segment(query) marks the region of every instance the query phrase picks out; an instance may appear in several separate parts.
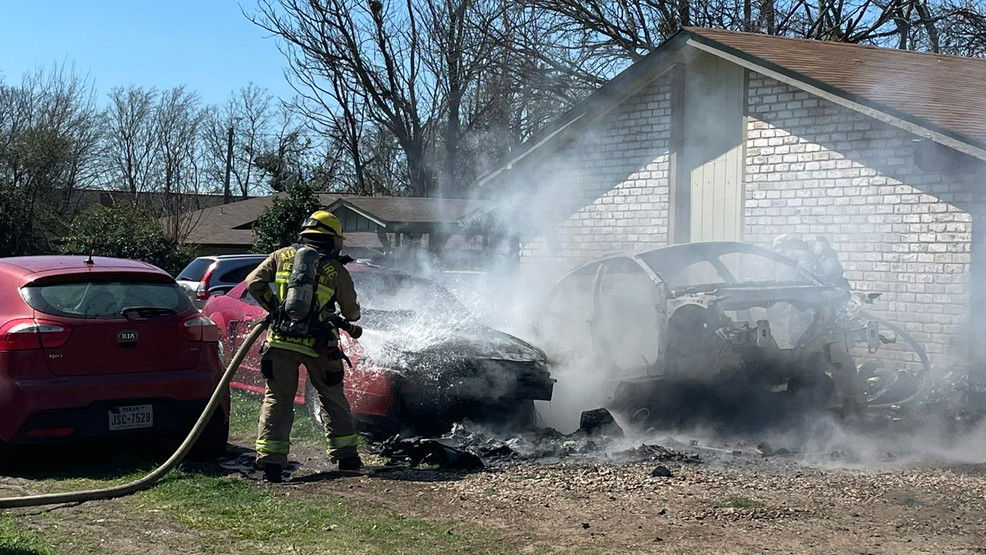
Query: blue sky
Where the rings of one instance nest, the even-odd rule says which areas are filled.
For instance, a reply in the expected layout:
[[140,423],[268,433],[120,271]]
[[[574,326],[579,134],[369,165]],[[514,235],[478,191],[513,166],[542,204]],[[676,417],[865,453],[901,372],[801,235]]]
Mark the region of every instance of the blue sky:
[[283,77],[284,58],[277,49],[275,39],[242,17],[240,5],[252,10],[255,6],[254,0],[74,0],[0,0],[0,75],[6,83],[18,82],[25,71],[54,63],[74,63],[76,70],[89,75],[93,79],[101,104],[111,87],[133,84],[163,89],[183,84],[198,92],[205,103],[222,103],[230,92],[250,82],[269,89],[276,96],[290,97],[293,93]]

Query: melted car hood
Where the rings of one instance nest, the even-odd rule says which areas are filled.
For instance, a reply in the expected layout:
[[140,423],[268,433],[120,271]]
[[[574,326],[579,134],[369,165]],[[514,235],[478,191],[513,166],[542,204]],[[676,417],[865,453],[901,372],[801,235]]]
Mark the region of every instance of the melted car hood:
[[361,323],[364,327],[364,334],[360,341],[369,356],[378,361],[424,357],[489,359],[522,362],[545,362],[546,356],[542,350],[514,336],[481,324],[471,317],[459,315],[423,315],[406,311],[381,311],[367,310]]

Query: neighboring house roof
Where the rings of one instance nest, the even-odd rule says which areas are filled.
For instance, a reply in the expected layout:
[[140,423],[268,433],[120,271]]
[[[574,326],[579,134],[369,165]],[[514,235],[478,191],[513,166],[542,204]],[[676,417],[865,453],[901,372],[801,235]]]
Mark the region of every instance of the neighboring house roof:
[[673,54],[685,46],[691,46],[904,129],[974,157],[986,160],[986,96],[982,90],[986,83],[986,60],[816,40],[786,38],[752,33],[686,27],[535,134],[523,144],[501,166],[478,179],[477,186],[482,187],[558,136],[573,133],[613,107],[626,100],[670,67],[667,63]]
[[[455,225],[471,210],[469,201],[456,199],[403,197],[366,197],[319,194],[320,204],[332,211],[344,207],[384,227],[389,231],[405,231],[404,226],[445,225]],[[190,244],[217,245],[250,245],[253,241],[252,225],[263,211],[273,203],[274,196],[266,196],[202,209],[186,215],[194,227],[184,242]],[[347,246],[381,247],[377,234],[364,232],[346,232]]]
[[469,200],[417,197],[347,197],[338,199],[327,208],[333,210],[343,206],[383,226],[405,223],[446,224],[457,223],[468,214],[472,206]]
[[[263,211],[272,204],[275,196],[287,195],[279,192],[277,195],[259,197],[227,204],[222,204],[195,211],[186,216],[193,226],[191,231],[184,242],[190,244],[231,245],[250,245],[253,241],[252,225]],[[337,199],[339,195],[319,194],[319,201],[324,206],[331,204]]]

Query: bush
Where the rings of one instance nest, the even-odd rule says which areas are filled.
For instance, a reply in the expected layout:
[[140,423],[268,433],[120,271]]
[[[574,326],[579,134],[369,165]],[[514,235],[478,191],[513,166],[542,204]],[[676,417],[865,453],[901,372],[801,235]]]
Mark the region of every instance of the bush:
[[175,276],[189,261],[191,254],[186,248],[173,239],[166,237],[158,220],[136,208],[107,207],[96,205],[79,214],[72,223],[69,234],[65,239],[62,249],[63,254],[90,254],[139,260],[158,266]]
[[283,247],[288,246],[295,242],[305,219],[313,212],[319,210],[321,206],[314,186],[303,184],[289,186],[287,196],[275,196],[272,205],[263,211],[253,225],[254,240],[253,247],[254,252],[263,253],[268,253]]

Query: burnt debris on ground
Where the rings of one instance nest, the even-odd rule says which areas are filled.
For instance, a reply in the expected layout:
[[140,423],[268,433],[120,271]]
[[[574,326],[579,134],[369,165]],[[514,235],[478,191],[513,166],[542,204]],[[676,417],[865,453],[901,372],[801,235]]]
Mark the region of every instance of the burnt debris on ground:
[[620,449],[619,441],[624,433],[604,408],[582,413],[584,427],[570,434],[564,434],[550,427],[509,435],[495,434],[468,424],[456,423],[446,435],[433,438],[395,436],[376,445],[378,452],[389,461],[386,468],[428,467],[456,471],[470,471],[510,464],[551,464],[565,461],[600,460],[624,463],[648,461],[658,462],[699,463],[702,459],[696,454],[688,454],[663,445],[645,444],[629,449]]

